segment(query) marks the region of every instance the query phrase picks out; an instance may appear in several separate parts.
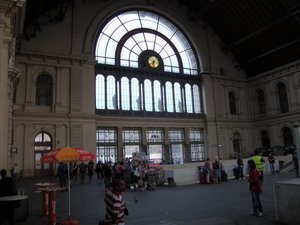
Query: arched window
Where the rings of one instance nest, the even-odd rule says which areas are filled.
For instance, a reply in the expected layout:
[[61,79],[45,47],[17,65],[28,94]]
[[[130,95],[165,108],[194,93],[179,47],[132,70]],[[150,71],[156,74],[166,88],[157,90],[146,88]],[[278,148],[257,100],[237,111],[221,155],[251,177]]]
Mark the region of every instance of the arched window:
[[288,127],[284,127],[282,130],[283,140],[284,146],[286,146],[293,145],[294,143],[293,133],[291,129]]
[[264,130],[262,130],[261,133],[261,139],[262,147],[270,148],[270,140],[268,132]]
[[235,154],[240,154],[241,152],[241,137],[240,133],[236,132],[233,135],[232,144],[233,142],[233,150]]
[[257,96],[258,110],[259,114],[263,114],[266,113],[265,99],[264,92],[262,89],[259,89],[257,92]]
[[229,100],[230,113],[233,115],[236,115],[237,113],[236,98],[234,93],[233,92],[229,92],[228,96]]
[[127,110],[135,111],[134,113],[125,115],[137,115],[164,116],[169,113],[177,113],[184,114],[185,113],[202,114],[201,103],[200,86],[196,85],[202,82],[200,77],[198,62],[194,53],[191,43],[183,33],[175,25],[165,18],[152,12],[148,12],[140,10],[132,10],[125,12],[121,12],[113,17],[103,25],[95,46],[95,55],[97,62],[96,67],[97,77],[100,73],[103,77],[96,78],[96,89],[96,105],[97,113],[107,114],[106,110],[114,110],[118,111]]
[[36,105],[43,106],[51,106],[52,104],[52,97],[53,81],[52,77],[48,74],[42,74],[40,75],[39,75],[36,81]]
[[51,136],[47,133],[43,131],[42,131],[35,136],[34,143],[34,163],[35,174],[38,175],[50,175],[51,173],[51,164],[47,163],[41,163],[41,157],[52,149],[52,140]]
[[285,113],[289,111],[288,95],[287,94],[286,85],[283,83],[279,83],[278,86],[278,93],[280,109],[281,113]]

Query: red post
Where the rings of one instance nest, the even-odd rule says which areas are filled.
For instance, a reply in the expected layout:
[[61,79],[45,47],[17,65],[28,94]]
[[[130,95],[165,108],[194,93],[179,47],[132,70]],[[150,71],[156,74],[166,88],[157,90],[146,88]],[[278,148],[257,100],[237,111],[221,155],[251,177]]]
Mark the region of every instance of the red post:
[[55,195],[55,191],[49,191],[49,225],[55,225],[56,221],[56,204]]
[[42,192],[42,215],[47,216],[49,212],[49,198],[48,191],[44,190]]

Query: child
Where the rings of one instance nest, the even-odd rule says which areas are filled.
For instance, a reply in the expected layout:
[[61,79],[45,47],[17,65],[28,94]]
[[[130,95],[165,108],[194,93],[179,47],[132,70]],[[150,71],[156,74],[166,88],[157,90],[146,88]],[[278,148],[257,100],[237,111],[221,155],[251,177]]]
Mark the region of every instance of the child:
[[249,172],[249,176],[248,180],[249,184],[249,189],[251,193],[252,199],[253,212],[249,213],[252,215],[256,215],[261,216],[263,215],[263,210],[262,205],[260,201],[260,197],[261,189],[259,177],[259,172],[256,168],[255,162],[253,160],[249,160],[248,162]]

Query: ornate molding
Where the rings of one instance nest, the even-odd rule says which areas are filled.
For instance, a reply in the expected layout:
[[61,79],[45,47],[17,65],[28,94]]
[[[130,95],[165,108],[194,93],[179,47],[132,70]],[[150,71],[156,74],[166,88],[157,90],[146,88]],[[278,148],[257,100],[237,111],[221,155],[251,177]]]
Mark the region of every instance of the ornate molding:
[[22,7],[25,2],[25,0],[1,0],[0,3],[0,13],[2,13],[6,14],[4,15],[9,17],[15,14],[20,7]]

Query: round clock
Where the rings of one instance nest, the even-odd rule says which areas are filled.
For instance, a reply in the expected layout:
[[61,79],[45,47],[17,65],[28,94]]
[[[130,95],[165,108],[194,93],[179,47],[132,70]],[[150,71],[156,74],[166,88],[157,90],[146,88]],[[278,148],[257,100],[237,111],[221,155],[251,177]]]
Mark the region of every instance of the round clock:
[[157,57],[155,56],[150,56],[148,59],[148,63],[151,68],[157,68],[159,65],[159,61]]

